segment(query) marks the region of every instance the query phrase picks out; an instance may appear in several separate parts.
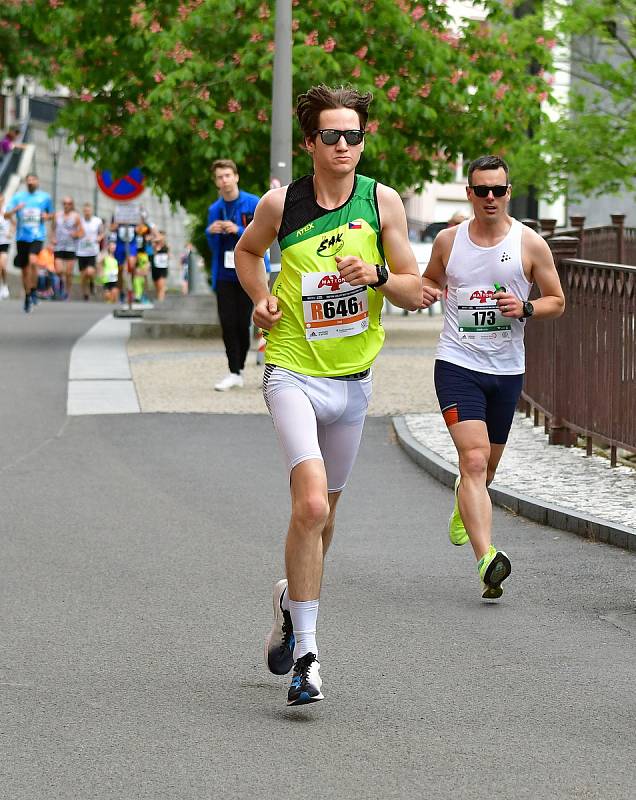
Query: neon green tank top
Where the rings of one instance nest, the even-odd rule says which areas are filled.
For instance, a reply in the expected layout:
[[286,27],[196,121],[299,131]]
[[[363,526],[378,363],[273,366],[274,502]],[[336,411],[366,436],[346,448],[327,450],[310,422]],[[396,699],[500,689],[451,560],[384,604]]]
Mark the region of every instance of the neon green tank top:
[[104,258],[102,268],[102,282],[103,284],[115,282],[118,280],[118,264],[116,258],[110,255],[106,255]]
[[346,203],[334,210],[323,209],[316,203],[312,175],[291,183],[288,187],[278,239],[282,253],[281,270],[272,289],[283,315],[267,336],[265,361],[309,376],[326,377],[352,374],[369,369],[383,344],[385,333],[380,321],[384,295],[368,287],[352,287],[339,277],[335,256],[356,256],[370,264],[384,264],[375,181],[361,175],[356,176],[353,191]]

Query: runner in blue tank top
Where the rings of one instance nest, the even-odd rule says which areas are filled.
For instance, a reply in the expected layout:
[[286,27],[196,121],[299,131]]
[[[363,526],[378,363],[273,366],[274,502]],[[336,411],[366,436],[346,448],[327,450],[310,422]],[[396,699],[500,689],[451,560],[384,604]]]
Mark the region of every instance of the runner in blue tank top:
[[[439,233],[434,242],[431,258],[422,280],[422,308],[426,308],[445,294],[445,318],[435,364],[435,384],[441,410],[459,456],[459,475],[455,484],[455,505],[448,526],[452,544],[472,543],[484,599],[495,599],[503,595],[502,583],[512,571],[508,555],[492,546],[492,507],[488,490],[504,450],[523,383],[524,363],[523,332],[528,320],[556,318],[564,312],[565,300],[550,249],[542,237],[507,214],[511,191],[507,162],[496,156],[482,156],[469,165],[467,195],[473,207],[473,218]],[[536,283],[542,296],[531,303],[528,298],[532,284]]]
[[32,173],[26,176],[26,191],[17,192],[7,204],[5,215],[6,220],[15,217],[17,223],[16,240],[17,253],[14,262],[22,271],[22,277],[25,294],[24,311],[30,312],[32,305],[37,305],[36,287],[37,283],[37,256],[40,252],[46,238],[45,222],[53,216],[53,208],[51,198],[48,193],[39,190],[39,178]]

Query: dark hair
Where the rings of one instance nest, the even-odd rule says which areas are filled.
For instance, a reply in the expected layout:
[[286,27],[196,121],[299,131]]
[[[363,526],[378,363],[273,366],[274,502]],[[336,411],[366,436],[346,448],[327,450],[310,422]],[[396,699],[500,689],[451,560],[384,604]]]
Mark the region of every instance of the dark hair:
[[313,132],[319,128],[319,116],[322,110],[345,108],[355,110],[358,115],[361,129],[365,128],[368,118],[369,106],[373,98],[372,92],[361,93],[353,87],[347,87],[341,86],[334,89],[323,84],[311,87],[307,92],[298,96],[297,101],[296,113],[305,139],[313,139]]
[[474,171],[483,170],[495,170],[500,168],[504,169],[506,177],[506,182],[509,183],[509,169],[505,160],[498,156],[492,155],[486,155],[473,160],[468,167],[468,184],[472,186],[472,176]]
[[38,181],[39,179],[38,175],[34,172],[30,172],[25,176],[25,180],[29,178],[30,177],[36,178]]
[[236,164],[233,160],[227,159],[218,159],[213,162],[212,166],[212,170],[213,174],[217,169],[231,169],[238,176],[238,169]]

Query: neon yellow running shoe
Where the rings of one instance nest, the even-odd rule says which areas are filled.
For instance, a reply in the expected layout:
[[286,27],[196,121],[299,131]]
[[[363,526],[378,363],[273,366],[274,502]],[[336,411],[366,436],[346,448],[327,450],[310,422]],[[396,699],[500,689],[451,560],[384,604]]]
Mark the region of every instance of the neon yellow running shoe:
[[482,587],[482,599],[498,599],[503,593],[502,583],[511,573],[511,563],[507,556],[503,551],[499,551],[491,544],[489,550],[478,562],[477,567]]
[[460,476],[458,475],[455,482],[454,490],[455,498],[453,511],[449,519],[449,537],[452,544],[458,546],[466,544],[469,540],[464,524],[461,517],[458,502],[458,489],[460,481]]

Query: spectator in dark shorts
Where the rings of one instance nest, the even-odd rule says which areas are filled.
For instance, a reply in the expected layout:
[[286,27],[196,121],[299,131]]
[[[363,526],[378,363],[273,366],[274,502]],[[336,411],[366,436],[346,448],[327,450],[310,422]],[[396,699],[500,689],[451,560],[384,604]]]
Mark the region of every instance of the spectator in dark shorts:
[[53,220],[51,241],[54,247],[55,263],[56,272],[62,281],[62,299],[70,299],[78,239],[82,238],[84,231],[79,213],[75,210],[73,200],[69,195],[62,199],[63,210],[56,213]]
[[8,252],[13,234],[11,222],[4,217],[5,207],[4,195],[0,192],[0,300],[9,298],[9,291],[7,283],[7,270]]
[[83,300],[88,301],[96,273],[96,261],[99,254],[104,233],[104,228],[102,220],[93,214],[93,209],[90,203],[83,204],[82,220],[83,234],[77,244],[77,254]]
[[39,178],[33,173],[26,176],[26,189],[15,194],[9,202],[4,215],[6,219],[16,218],[17,222],[16,241],[17,251],[14,261],[15,266],[21,269],[25,295],[24,304],[24,311],[29,312],[32,306],[37,304],[38,300],[36,295],[37,277],[36,257],[42,248],[46,236],[45,221],[53,217],[53,208],[50,195],[39,189]]
[[160,302],[165,299],[166,289],[166,284],[169,272],[169,248],[166,242],[165,231],[159,231],[154,240],[154,258],[152,268],[152,277],[156,293],[156,300]]

